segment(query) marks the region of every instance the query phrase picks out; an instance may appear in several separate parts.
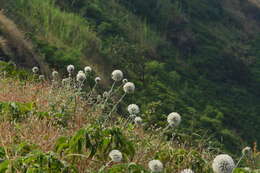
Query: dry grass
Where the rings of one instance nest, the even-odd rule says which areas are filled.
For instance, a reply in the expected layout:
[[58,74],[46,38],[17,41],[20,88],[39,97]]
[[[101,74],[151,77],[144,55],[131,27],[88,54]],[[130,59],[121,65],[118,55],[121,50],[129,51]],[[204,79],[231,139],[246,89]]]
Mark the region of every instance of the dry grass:
[[[68,128],[62,128],[52,123],[52,121],[50,118],[46,118],[40,119],[33,115],[25,120],[21,121],[21,122],[3,121],[0,122],[0,138],[1,143],[0,145],[5,146],[16,143],[20,141],[25,141],[29,143],[38,145],[43,151],[50,151],[52,150],[56,140],[61,136],[66,135],[72,135],[76,131],[83,127],[88,123],[88,120],[86,119],[83,111],[77,111],[73,118],[68,121]],[[0,102],[14,102],[25,103],[32,102],[37,105],[37,111],[48,111],[50,108],[50,99],[55,99],[62,104],[62,100],[64,100],[65,95],[70,94],[69,91],[65,94],[61,95],[60,92],[52,92],[51,84],[47,83],[24,83],[7,79],[8,80],[1,80],[0,85],[1,90],[0,93]],[[86,109],[82,107],[78,109]]]
[[[1,120],[0,123],[0,146],[9,146],[23,142],[37,145],[42,151],[53,151],[55,143],[60,136],[72,136],[78,130],[83,127],[92,123],[100,113],[98,111],[87,113],[89,108],[84,102],[83,100],[78,100],[78,106],[76,112],[68,122],[68,126],[63,128],[54,124],[52,119],[48,117],[44,118],[37,118],[37,116],[32,115],[24,120],[18,122]],[[2,79],[0,82],[0,102],[20,102],[24,103],[33,102],[37,105],[37,111],[50,111],[50,105],[52,101],[62,105],[66,103],[66,97],[73,94],[71,91],[61,88],[53,90],[49,82],[40,83],[28,82],[25,83],[10,79]],[[185,143],[171,142],[163,142],[159,136],[158,138],[159,131],[155,132],[151,130],[151,133],[147,132],[141,127],[130,128],[125,125],[125,120],[120,118],[115,122],[111,122],[110,127],[119,127],[127,138],[134,142],[136,153],[132,161],[141,165],[147,165],[147,163],[155,157],[156,153],[163,151],[171,151],[181,149],[192,152],[195,151],[202,153],[204,159],[211,160],[212,156],[206,151],[203,145],[199,146],[191,146]],[[81,158],[77,163],[77,165],[79,172],[91,172],[94,170],[98,170],[104,163],[95,159],[85,158]],[[193,161],[192,158],[187,157],[185,162],[186,163],[180,166],[173,162],[173,160],[169,160],[165,161],[165,166],[170,167],[175,167],[179,171],[184,168],[189,166]]]

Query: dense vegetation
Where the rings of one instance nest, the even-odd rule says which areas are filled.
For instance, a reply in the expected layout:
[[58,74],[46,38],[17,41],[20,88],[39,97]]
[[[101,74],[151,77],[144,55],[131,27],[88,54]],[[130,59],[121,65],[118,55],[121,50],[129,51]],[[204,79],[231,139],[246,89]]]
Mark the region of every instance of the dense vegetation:
[[[145,128],[165,126],[165,117],[172,111],[180,112],[184,120],[182,130],[189,134],[195,132],[202,135],[206,132],[213,135],[218,143],[230,152],[240,151],[241,147],[260,140],[259,98],[260,94],[260,40],[259,25],[260,11],[258,7],[248,1],[188,0],[151,0],[147,1],[131,0],[58,0],[54,1],[48,0],[33,0],[29,1],[19,0],[0,0],[8,17],[12,19],[25,34],[25,38],[30,40],[37,54],[53,68],[63,70],[65,65],[72,64],[82,68],[84,64],[90,64],[105,81],[103,86],[108,86],[108,72],[116,68],[123,69],[127,77],[133,79],[136,84],[138,92],[133,96],[127,98],[126,102],[134,101],[140,105],[144,113],[143,117],[147,123]],[[7,41],[6,48],[9,42],[20,45],[19,40],[11,41],[4,27],[0,27],[0,38]],[[2,57],[18,61],[16,56],[0,47]],[[119,110],[119,114],[125,114],[124,109]]]
[[[75,77],[71,69],[69,77],[61,80],[58,72],[53,73],[52,81],[47,80],[38,73],[37,68],[33,68],[34,74],[18,69],[11,63],[0,62],[0,116],[0,141],[0,173],[27,172],[36,173],[40,172],[53,173],[126,173],[140,173],[159,172],[168,173],[172,172],[191,173],[195,172],[212,173],[223,173],[213,169],[227,169],[227,173],[259,173],[260,154],[255,143],[252,149],[247,147],[242,150],[240,158],[233,155],[234,160],[229,156],[232,161],[221,163],[222,155],[217,155],[223,153],[215,142],[206,135],[202,136],[194,132],[185,132],[183,123],[178,119],[180,115],[174,112],[162,120],[169,125],[162,128],[150,127],[146,131],[147,122],[143,122],[139,116],[143,116],[137,105],[128,105],[126,118],[116,112],[117,106],[121,103],[123,98],[129,98],[135,91],[126,87],[130,83],[122,81],[122,74],[116,75],[114,70],[112,77],[115,82],[108,93],[103,93],[99,81],[95,79],[96,85],[91,87],[87,80],[93,78],[91,71],[79,72]],[[146,110],[145,114],[153,112],[153,108]],[[218,156],[221,160],[215,161]]]

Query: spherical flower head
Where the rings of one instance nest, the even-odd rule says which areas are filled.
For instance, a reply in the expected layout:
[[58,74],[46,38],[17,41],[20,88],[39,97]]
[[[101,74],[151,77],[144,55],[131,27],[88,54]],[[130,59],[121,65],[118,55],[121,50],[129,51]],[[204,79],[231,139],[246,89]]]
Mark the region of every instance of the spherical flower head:
[[86,76],[84,72],[79,72],[76,77],[77,79],[77,81],[82,82],[86,79]]
[[124,84],[123,89],[125,93],[133,93],[135,91],[135,87],[134,83],[130,82],[126,82],[128,83]]
[[122,158],[122,153],[118,150],[112,150],[109,154],[109,156],[113,162],[121,162]]
[[124,84],[126,84],[128,81],[128,79],[123,79],[122,82]]
[[246,147],[242,150],[242,154],[245,155],[250,155],[252,151],[250,146],[249,148],[248,146]]
[[182,173],[195,173],[190,169],[185,169],[180,172]]
[[68,73],[70,73],[71,74],[74,70],[75,69],[74,65],[68,65],[67,68]]
[[161,161],[159,160],[153,160],[149,162],[148,165],[148,166],[152,172],[156,173],[157,172],[162,172],[163,170],[163,165]]
[[70,80],[70,78],[65,78],[63,79],[62,80],[62,85],[66,85],[69,84]]
[[59,74],[57,71],[53,71],[52,73],[52,77],[55,78],[57,78]]
[[39,72],[39,68],[37,67],[33,67],[32,70],[33,73],[35,74]]
[[169,114],[167,118],[167,121],[170,126],[178,126],[180,124],[181,120],[181,116],[176,112],[173,112]]
[[90,66],[86,66],[84,69],[85,73],[89,73],[92,72],[92,68]]
[[134,124],[141,125],[143,120],[142,119],[141,117],[135,117],[134,121],[136,123]]
[[100,77],[96,77],[95,80],[96,83],[98,83],[102,80],[101,79]]
[[111,73],[113,74],[111,75],[113,80],[117,82],[122,80],[123,78],[123,72],[120,70],[115,70]]
[[45,76],[43,75],[39,75],[39,80],[44,80],[45,78]]
[[98,95],[97,98],[97,102],[101,101],[102,100],[102,96],[100,95]]
[[214,173],[232,173],[233,169],[235,168],[235,164],[233,160],[229,155],[225,154],[221,154],[217,156],[216,156],[214,160],[213,161],[212,166]]
[[106,90],[103,94],[103,97],[106,98],[110,95],[109,94]]
[[140,111],[139,106],[135,104],[130,104],[127,108],[127,109],[130,115],[131,114],[135,114],[135,115],[139,113]]

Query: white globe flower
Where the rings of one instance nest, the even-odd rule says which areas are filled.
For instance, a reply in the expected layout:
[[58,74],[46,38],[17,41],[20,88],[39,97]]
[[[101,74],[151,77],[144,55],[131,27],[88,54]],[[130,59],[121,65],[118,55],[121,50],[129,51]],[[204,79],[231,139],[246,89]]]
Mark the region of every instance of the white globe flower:
[[135,117],[134,121],[136,123],[134,124],[141,125],[143,120],[142,119],[141,117]]
[[173,112],[169,114],[167,118],[167,121],[170,126],[178,126],[180,124],[181,120],[181,116],[176,112]]
[[68,65],[67,68],[68,73],[72,73],[73,72],[75,68],[74,65]]
[[93,69],[89,66],[86,66],[84,69],[85,73],[90,73],[92,70]]
[[235,168],[235,164],[233,160],[229,155],[225,154],[221,154],[217,156],[216,156],[214,160],[213,161],[212,166],[214,173],[232,173],[233,169]]
[[140,111],[139,107],[137,106],[139,105],[134,104],[130,104],[127,108],[127,109],[130,115],[131,114],[135,114],[135,115],[139,113]]
[[33,73],[35,74],[39,72],[39,68],[37,67],[33,67],[32,70]]
[[125,84],[129,81],[127,79],[123,79],[122,83]]
[[109,94],[106,90],[103,94],[103,97],[106,98],[110,95]]
[[101,79],[100,77],[96,77],[95,80],[96,83],[98,83],[102,80]]
[[76,77],[77,79],[77,81],[82,82],[86,79],[86,76],[84,72],[79,72]]
[[111,73],[113,74],[111,75],[113,80],[115,81],[119,81],[123,79],[123,72],[120,70],[115,70]]
[[59,74],[57,71],[53,71],[52,73],[52,77],[55,78],[57,78]]
[[135,91],[135,87],[134,83],[130,82],[126,82],[128,83],[124,84],[123,89],[125,93],[133,93]]
[[195,173],[190,169],[185,169],[180,172],[182,173]]
[[122,158],[122,153],[118,150],[112,150],[109,154],[109,156],[113,162],[121,162]]
[[157,172],[162,172],[163,170],[163,165],[161,161],[159,160],[153,160],[149,162],[148,165],[148,166],[152,172],[156,173]]
[[249,148],[248,146],[246,147],[242,150],[242,154],[245,155],[250,155],[252,151],[250,146]]
[[39,75],[39,80],[44,80],[45,78],[45,76],[43,75]]

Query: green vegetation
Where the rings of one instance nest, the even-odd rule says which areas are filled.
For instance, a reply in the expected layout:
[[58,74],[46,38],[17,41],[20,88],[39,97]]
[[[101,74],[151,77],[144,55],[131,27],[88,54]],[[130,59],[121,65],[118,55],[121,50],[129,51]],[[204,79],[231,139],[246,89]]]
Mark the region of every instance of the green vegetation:
[[[235,154],[245,145],[252,146],[254,142],[260,142],[260,120],[259,116],[260,110],[259,104],[260,92],[260,54],[259,49],[260,45],[259,22],[260,15],[259,8],[247,1],[232,0],[227,2],[215,0],[151,0],[147,1],[131,0],[58,0],[54,1],[48,0],[15,0],[11,1],[5,0],[0,1],[6,11],[6,15],[12,19],[32,42],[35,50],[44,57],[50,67],[63,70],[65,65],[74,64],[78,69],[87,64],[91,65],[102,78],[108,81],[108,71],[115,68],[122,69],[128,78],[132,79],[136,85],[138,91],[135,95],[126,98],[125,103],[130,103],[134,101],[141,106],[146,129],[153,127],[163,127],[167,124],[164,120],[168,114],[173,111],[179,112],[183,118],[182,134],[197,133],[202,136],[206,133],[214,135],[214,141],[217,146]],[[19,57],[3,54],[1,47],[1,38],[7,39],[0,26],[0,54],[7,59],[18,59]],[[118,114],[125,114],[124,109],[119,109]]]
[[[103,90],[99,88],[99,84],[92,88],[85,79],[79,80],[78,75],[70,75],[69,82],[65,83],[56,77],[51,80],[37,80],[40,75],[36,72],[32,75],[26,72],[28,76],[34,76],[30,79],[19,78],[13,71],[19,71],[13,65],[1,62],[3,69],[9,66],[10,71],[0,74],[0,113],[0,129],[1,133],[0,156],[0,172],[5,173],[21,172],[74,173],[92,173],[96,172],[103,173],[121,173],[125,172],[140,173],[147,173],[159,168],[150,165],[151,160],[156,159],[163,164],[163,173],[178,172],[188,168],[196,172],[213,173],[212,165],[214,157],[222,152],[215,140],[206,134],[202,136],[195,132],[188,131],[185,127],[185,117],[181,116],[182,121],[169,120],[169,116],[161,118],[161,122],[169,124],[162,128],[151,126],[149,121],[138,121],[130,115],[140,116],[144,118],[153,111],[153,107],[147,108],[147,112],[139,112],[136,106],[131,106],[138,111],[127,108],[128,114],[126,118],[114,111],[114,108],[122,109],[123,103],[121,99],[122,92],[126,92],[125,98],[131,98],[131,94],[124,89],[127,84],[121,84],[123,75],[113,86],[108,95],[101,96]],[[258,173],[260,153],[255,147],[243,149],[241,159],[233,154],[234,161],[238,165],[232,165],[233,173]],[[78,74],[85,75],[89,78],[94,78],[87,73],[79,72]],[[122,155],[110,154],[115,150]],[[218,167],[222,168],[224,166],[219,162]],[[179,115],[173,112],[173,116]],[[231,163],[222,163],[226,165]]]

